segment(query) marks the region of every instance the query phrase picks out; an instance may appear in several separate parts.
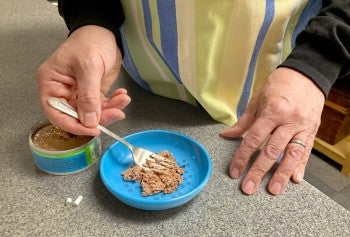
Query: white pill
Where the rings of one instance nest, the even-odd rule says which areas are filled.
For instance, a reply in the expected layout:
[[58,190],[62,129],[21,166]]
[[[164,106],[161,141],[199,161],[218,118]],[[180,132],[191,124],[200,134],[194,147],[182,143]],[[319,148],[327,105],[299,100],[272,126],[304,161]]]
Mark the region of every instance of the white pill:
[[74,201],[73,206],[77,207],[83,199],[83,195],[82,197],[81,195]]
[[70,198],[68,197],[65,202],[66,207],[67,206],[71,204],[72,202],[72,198]]

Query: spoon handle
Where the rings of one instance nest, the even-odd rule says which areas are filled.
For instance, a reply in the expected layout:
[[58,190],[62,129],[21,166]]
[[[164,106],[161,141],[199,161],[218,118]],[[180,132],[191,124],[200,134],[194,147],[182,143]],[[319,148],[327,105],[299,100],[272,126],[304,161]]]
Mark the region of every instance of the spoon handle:
[[[50,105],[54,108],[75,118],[79,120],[78,115],[75,109],[66,102],[56,97],[48,97],[47,100]],[[123,143],[125,145],[131,150],[133,150],[133,146],[125,140],[117,135],[106,128],[100,125],[96,126],[99,130],[112,137]]]
[[79,120],[78,115],[75,109],[67,103],[60,99],[56,97],[49,97],[48,96],[47,101],[50,105],[56,109],[69,115]]

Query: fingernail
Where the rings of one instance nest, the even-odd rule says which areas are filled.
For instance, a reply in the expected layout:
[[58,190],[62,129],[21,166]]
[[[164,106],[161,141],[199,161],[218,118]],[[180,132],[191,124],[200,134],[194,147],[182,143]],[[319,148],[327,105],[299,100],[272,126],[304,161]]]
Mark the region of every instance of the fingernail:
[[301,182],[303,178],[303,174],[300,172],[298,172],[296,176],[297,181],[300,182]]
[[243,188],[245,193],[248,194],[253,194],[255,187],[255,185],[253,181],[249,180],[250,181],[247,181]]
[[97,117],[95,112],[87,112],[89,113],[85,113],[84,118],[84,125],[87,126],[96,126],[97,124]]
[[110,124],[114,123],[121,120],[125,119],[125,114],[124,113],[120,115],[116,118],[112,120]]
[[121,109],[123,109],[130,103],[130,99],[124,99],[121,103],[120,107],[121,105]]
[[223,134],[231,132],[232,128],[233,127],[228,127],[230,128],[226,128],[219,132],[221,133],[218,134]]
[[281,190],[281,186],[282,187],[280,183],[279,182],[275,182],[271,187],[270,192],[273,194],[280,194]]
[[231,170],[231,174],[230,174],[232,178],[236,178],[235,179],[239,178],[239,170],[237,168],[233,168],[235,169]]

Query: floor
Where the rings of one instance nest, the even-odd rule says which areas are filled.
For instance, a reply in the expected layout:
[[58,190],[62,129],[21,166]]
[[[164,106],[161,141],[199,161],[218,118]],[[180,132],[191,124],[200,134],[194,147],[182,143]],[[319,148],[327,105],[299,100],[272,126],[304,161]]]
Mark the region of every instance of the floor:
[[311,184],[341,205],[350,211],[350,177],[347,177],[340,173],[341,166],[329,158],[320,153],[314,150],[310,156],[305,175],[304,179]]

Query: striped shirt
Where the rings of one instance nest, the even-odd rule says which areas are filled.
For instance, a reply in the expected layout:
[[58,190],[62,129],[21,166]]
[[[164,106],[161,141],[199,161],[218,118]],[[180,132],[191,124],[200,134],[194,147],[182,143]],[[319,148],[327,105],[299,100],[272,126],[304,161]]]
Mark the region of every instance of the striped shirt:
[[287,57],[294,45],[296,37],[305,27],[309,20],[319,12],[322,6],[322,1],[316,0],[267,0],[263,1],[239,0],[164,0],[160,1],[150,0],[121,0],[125,16],[125,20],[120,29],[124,54],[123,65],[134,80],[142,87],[156,94],[187,102],[194,105],[200,104],[214,119],[227,125],[233,125],[244,111],[252,95],[264,83],[271,72]]

